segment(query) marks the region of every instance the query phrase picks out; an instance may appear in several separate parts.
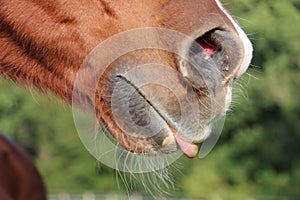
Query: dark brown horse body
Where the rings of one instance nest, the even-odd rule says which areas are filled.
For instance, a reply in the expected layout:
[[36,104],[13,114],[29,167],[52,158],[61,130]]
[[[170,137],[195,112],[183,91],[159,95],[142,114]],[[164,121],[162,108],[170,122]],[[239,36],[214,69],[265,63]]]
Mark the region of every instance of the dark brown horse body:
[[41,200],[46,199],[46,191],[42,180],[37,170],[32,162],[29,157],[17,144],[5,136],[0,133],[0,200]]

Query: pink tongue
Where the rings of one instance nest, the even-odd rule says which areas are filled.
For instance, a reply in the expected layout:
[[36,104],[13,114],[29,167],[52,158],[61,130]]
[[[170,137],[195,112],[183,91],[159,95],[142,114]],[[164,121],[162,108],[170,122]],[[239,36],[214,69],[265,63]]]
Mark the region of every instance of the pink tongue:
[[195,157],[197,155],[199,146],[195,144],[187,142],[182,139],[176,134],[174,134],[174,136],[178,145],[183,153],[188,157],[191,158]]

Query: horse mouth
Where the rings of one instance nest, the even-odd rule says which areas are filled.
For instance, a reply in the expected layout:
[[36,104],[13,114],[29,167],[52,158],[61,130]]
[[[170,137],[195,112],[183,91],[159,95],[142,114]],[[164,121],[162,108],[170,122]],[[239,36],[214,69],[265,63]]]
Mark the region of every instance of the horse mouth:
[[[172,153],[179,149],[188,157],[192,158],[197,155],[200,143],[204,141],[211,133],[211,122],[219,115],[225,113],[226,109],[226,105],[230,105],[226,100],[229,84],[225,84],[233,77],[242,57],[242,46],[237,36],[231,32],[218,29],[213,29],[196,38],[192,44],[186,49],[187,60],[184,65],[181,61],[177,62],[177,69],[170,67],[170,71],[176,71],[175,75],[171,73],[166,69],[159,68],[155,69],[150,63],[151,66],[141,65],[144,67],[124,66],[119,67],[118,63],[123,63],[124,56],[114,64],[115,68],[110,72],[108,78],[109,82],[107,92],[107,108],[111,109],[104,122],[114,123],[117,128],[108,130],[124,149],[132,152],[145,154],[153,152]],[[175,85],[175,89],[180,91],[175,94],[157,84],[160,77],[167,82],[170,88]],[[185,102],[187,99],[192,101],[192,106],[188,105],[182,107],[181,102]],[[131,53],[134,57],[138,57],[139,51]],[[140,85],[140,82],[146,82],[151,84]],[[155,64],[155,57],[149,59]],[[184,111],[188,115],[182,115]],[[171,78],[171,83],[167,81]],[[182,121],[181,116],[185,116]]]
[[[157,90],[159,86],[150,84],[140,88],[138,87],[124,76],[119,75],[114,77],[116,96],[119,98],[112,102],[112,108],[117,107],[113,113],[113,114],[118,125],[125,133],[138,138],[145,138],[153,141],[159,146],[157,150],[158,152],[167,153],[172,153],[179,149],[181,150],[186,157],[192,158],[196,156],[198,152],[200,141],[191,137],[187,134],[182,132],[182,128],[179,127],[180,121],[176,119],[181,113],[177,111],[182,109],[179,104],[174,100],[170,94],[166,95],[166,99],[158,98],[160,101],[155,97],[151,99],[152,94],[151,89],[153,91]],[[118,92],[122,90],[123,97]],[[169,104],[178,104],[173,106]],[[180,119],[183,121],[188,119]],[[206,131],[210,131],[207,128]]]

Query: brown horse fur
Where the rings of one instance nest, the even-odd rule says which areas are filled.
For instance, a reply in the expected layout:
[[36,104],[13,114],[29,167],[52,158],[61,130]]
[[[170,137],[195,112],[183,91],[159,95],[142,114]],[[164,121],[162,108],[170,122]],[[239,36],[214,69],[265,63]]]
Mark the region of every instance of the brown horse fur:
[[[79,1],[55,0],[48,1],[44,0],[1,0],[0,11],[0,73],[5,77],[13,80],[19,83],[34,86],[42,90],[50,90],[59,97],[70,103],[72,96],[72,86],[77,71],[86,55],[98,44],[110,36],[116,33],[134,28],[143,27],[163,27],[178,30],[189,35],[197,29],[201,28],[205,31],[217,26],[233,29],[232,24],[217,7],[213,0],[207,0],[198,5],[191,1],[166,0],[162,1],[142,0],[144,1],[132,0],[128,1],[118,0],[107,3],[103,0]],[[207,18],[210,12],[217,16],[210,16],[209,24],[200,18]],[[199,18],[198,23],[193,18]],[[186,14],[184,10],[190,10]],[[173,62],[172,57],[169,62]]]
[[46,192],[43,181],[38,172],[36,168],[31,160],[24,150],[19,147],[16,143],[7,137],[0,133],[0,200],[42,200],[46,199]]

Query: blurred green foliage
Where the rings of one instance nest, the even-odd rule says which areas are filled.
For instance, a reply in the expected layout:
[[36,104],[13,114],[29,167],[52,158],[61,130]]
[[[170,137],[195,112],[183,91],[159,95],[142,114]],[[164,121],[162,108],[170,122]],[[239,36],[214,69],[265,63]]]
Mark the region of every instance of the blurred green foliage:
[[[180,159],[183,176],[175,173],[177,184],[180,188],[175,195],[194,198],[233,198],[275,196],[300,197],[300,122],[300,47],[300,28],[299,24],[300,16],[300,0],[283,1],[279,0],[227,0],[223,2],[229,10],[237,16],[241,26],[245,29],[255,48],[254,57],[251,68],[236,85],[233,109],[228,115],[224,130],[216,147],[208,156],[201,160],[197,159],[190,160],[185,158]],[[0,80],[0,129],[14,138],[30,153],[40,170],[45,180],[50,193],[65,191],[71,192],[94,191],[100,193],[122,193],[123,189],[117,187],[115,172],[95,161],[84,148],[75,130],[70,108],[52,97],[45,97],[21,88],[10,82]]]
[[95,190],[101,193],[115,192],[119,190],[117,186],[113,171],[97,162],[87,151],[82,144],[76,132],[70,107],[57,100],[53,96],[44,97],[35,92],[30,92],[19,87],[10,82],[0,80],[0,123],[1,131],[13,137],[17,142],[23,146],[36,162],[37,165],[42,174],[50,193],[65,191],[72,192],[93,191]]

